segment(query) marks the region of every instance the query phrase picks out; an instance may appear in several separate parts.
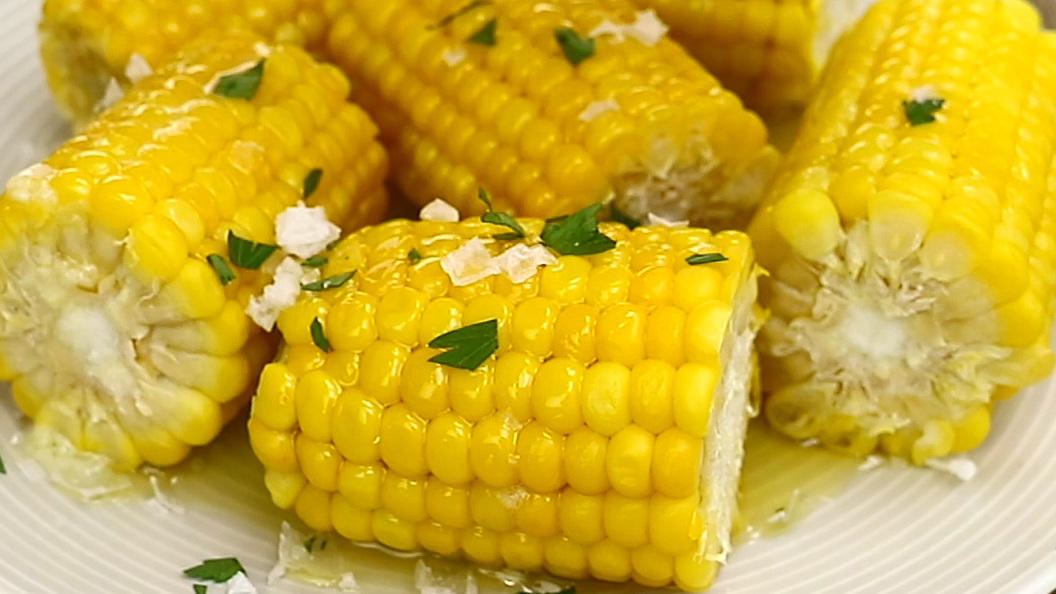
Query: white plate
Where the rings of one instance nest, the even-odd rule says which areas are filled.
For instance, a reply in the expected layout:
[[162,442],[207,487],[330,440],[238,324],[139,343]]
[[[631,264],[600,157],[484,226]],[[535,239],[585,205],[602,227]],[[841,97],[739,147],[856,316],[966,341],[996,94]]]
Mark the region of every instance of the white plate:
[[[997,407],[992,438],[971,456],[981,468],[977,477],[965,485],[940,473],[902,468],[884,468],[856,476],[835,500],[825,504],[783,535],[749,543],[734,552],[713,593],[919,592],[1044,594],[1056,587],[1056,383],[1051,381]],[[238,556],[263,592],[316,591],[286,582],[263,588],[275,556],[276,533],[284,516],[273,510],[263,487],[260,467],[249,457],[243,430],[235,426],[192,464],[204,468],[197,476],[186,475],[166,491],[185,511],[164,513],[142,501],[102,505],[82,505],[26,474],[29,470],[8,442],[19,426],[19,416],[5,391],[0,392],[0,454],[7,464],[9,474],[0,477],[0,594],[49,593],[103,594],[192,591],[179,571],[209,557]],[[36,50],[37,1],[0,0],[0,177],[6,177],[46,153],[69,133],[45,89]],[[384,562],[377,552],[364,551],[357,573],[361,592],[404,592],[413,588],[412,564]],[[787,478],[801,459],[792,451],[783,451],[749,470],[756,478],[770,474]],[[841,463],[807,482],[823,484],[839,479]],[[596,591],[590,584],[580,591]]]

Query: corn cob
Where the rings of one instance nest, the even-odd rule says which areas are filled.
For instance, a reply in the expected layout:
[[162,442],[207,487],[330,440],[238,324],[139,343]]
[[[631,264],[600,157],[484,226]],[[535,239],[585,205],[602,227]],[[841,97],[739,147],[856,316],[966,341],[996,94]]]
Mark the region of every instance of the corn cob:
[[[333,530],[354,541],[378,542],[398,550],[422,550],[520,570],[545,569],[558,576],[706,588],[729,547],[751,383],[756,274],[750,244],[741,233],[642,227],[632,232],[617,224],[602,224],[601,231],[617,241],[614,249],[592,256],[561,256],[519,284],[503,273],[473,280],[447,274],[451,261],[477,238],[484,238],[485,260],[514,244],[490,239],[496,227],[478,222],[449,223],[396,220],[349,235],[331,254],[326,276],[356,271],[351,281],[336,291],[308,294],[278,319],[286,345],[278,361],[264,368],[248,426],[252,447],[266,468],[265,480],[276,505],[293,509],[313,530]],[[434,363],[436,337],[491,321],[493,342],[478,367]],[[719,251],[729,261],[689,266],[688,254]],[[539,235],[542,221],[521,220],[529,239]]]
[[[402,191],[420,205],[440,195],[466,213],[479,211],[477,189],[482,186],[502,201],[496,207],[546,218],[613,197],[622,211],[643,221],[650,212],[669,220],[686,220],[721,228],[744,228],[773,170],[776,157],[761,121],[664,34],[663,24],[634,28],[635,14],[628,0],[561,0],[544,4],[506,0],[468,3],[464,0],[385,2],[371,0],[207,3],[173,3],[166,0],[47,0],[42,27],[45,60],[57,98],[79,115],[89,109],[111,76],[124,81],[127,62],[137,54],[151,61],[211,22],[250,26],[266,34],[304,41],[345,70],[353,79],[353,97],[379,122]],[[566,57],[563,48],[577,49],[575,37],[593,35],[588,53]],[[555,31],[564,28],[564,44],[557,42]],[[70,72],[88,72],[85,82]]]
[[1056,229],[1056,106],[1056,36],[1039,32],[1038,14],[1021,0],[882,0],[837,46],[795,144],[751,230],[762,262],[774,275],[762,292],[774,315],[762,335],[767,418],[777,427],[795,438],[817,438],[827,446],[857,454],[879,450],[920,463],[976,447],[989,431],[992,402],[1048,375],[1054,359],[1050,346]]
[[856,22],[875,0],[633,0],[642,8],[655,10],[663,20],[671,25],[673,38],[680,43],[729,89],[739,95],[749,107],[768,114],[778,114],[805,104],[833,45],[840,35]]
[[[230,232],[247,241],[274,243],[276,216],[302,199],[303,183],[315,167],[324,170],[309,204],[325,206],[331,218],[352,227],[378,220],[386,205],[383,185],[386,154],[374,138],[377,130],[361,110],[345,103],[349,83],[337,69],[317,64],[299,48],[261,45],[255,38],[228,36],[222,40],[202,39],[131,89],[127,95],[53,155],[10,180],[0,204],[0,377],[11,381],[15,401],[39,426],[54,428],[80,448],[111,456],[119,469],[131,469],[143,462],[165,466],[182,460],[190,447],[208,442],[247,400],[250,383],[273,353],[274,343],[252,327],[243,311],[250,297],[269,282],[274,259],[258,270],[240,269],[224,242]],[[259,76],[253,98],[237,98],[221,87],[253,70]]]

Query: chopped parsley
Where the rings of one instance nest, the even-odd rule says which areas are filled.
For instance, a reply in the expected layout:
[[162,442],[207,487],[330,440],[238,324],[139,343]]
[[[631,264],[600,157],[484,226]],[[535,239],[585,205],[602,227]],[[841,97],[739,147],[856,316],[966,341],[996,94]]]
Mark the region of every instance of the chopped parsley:
[[204,584],[193,584],[193,590],[195,594],[207,594],[208,586]]
[[213,268],[220,280],[222,285],[226,286],[237,278],[235,273],[230,267],[224,257],[218,254],[210,254],[207,258],[208,262]]
[[268,258],[279,248],[275,245],[259,243],[237,236],[233,231],[229,231],[228,238],[229,255],[232,263],[239,267],[247,269],[259,269]]
[[580,36],[574,29],[563,27],[555,30],[555,39],[561,47],[567,60],[575,66],[594,55],[595,51],[595,41],[593,38]]
[[480,217],[483,222],[506,227],[512,230],[511,232],[493,235],[493,238],[497,240],[513,240],[525,238],[526,233],[523,227],[513,216],[507,213],[493,211],[490,197],[484,189],[480,188],[478,192],[479,199],[487,206],[488,211]]
[[3,462],[2,458],[0,458],[0,474],[6,474],[6,469]]
[[326,353],[332,352],[332,347],[326,336],[322,323],[318,318],[314,318],[310,326],[310,331],[314,344],[321,350]]
[[940,98],[931,98],[922,101],[912,100],[904,100],[902,103],[905,114],[908,121],[912,126],[916,126],[931,123],[936,121],[935,113],[941,110],[945,104],[945,100]]
[[328,262],[328,257],[321,254],[318,254],[308,259],[303,262],[303,266],[311,268],[319,268],[325,266]]
[[419,262],[422,258],[421,254],[417,250],[412,248],[408,253],[408,258],[411,263],[415,263]]
[[622,210],[614,202],[610,204],[610,216],[613,221],[624,225],[631,230],[641,226],[641,222]]
[[314,194],[318,188],[323,175],[323,170],[319,168],[315,168],[310,171],[305,178],[303,184],[303,198],[306,200]]
[[461,16],[490,3],[482,0],[475,0],[456,11],[444,17],[437,22],[429,26],[429,29],[433,30],[445,27]]
[[496,319],[491,319],[454,330],[438,336],[427,345],[431,348],[442,349],[450,349],[429,359],[432,362],[451,367],[468,370],[476,370],[493,354],[498,350],[498,325]]
[[225,558],[209,559],[198,565],[184,570],[183,574],[187,577],[195,579],[211,581],[218,583],[223,583],[228,581],[238,573],[246,574],[246,571],[239,561],[234,557]]
[[495,46],[497,43],[496,35],[497,23],[497,19],[491,19],[476,32],[467,39],[468,42],[489,46]]
[[304,547],[308,553],[312,553],[316,551],[323,551],[327,548],[328,540],[324,537],[320,537],[317,535],[313,535],[304,542]]
[[699,265],[729,261],[727,257],[720,253],[708,253],[706,254],[694,254],[686,258],[686,262],[691,265]]
[[256,65],[242,72],[226,75],[220,78],[213,92],[217,95],[230,98],[250,100],[254,98],[258,90],[262,80],[264,70],[265,60],[261,59]]
[[314,292],[319,292],[341,287],[351,280],[357,271],[352,271],[325,278],[321,280],[306,284],[302,286],[303,290]]
[[595,204],[577,212],[562,220],[548,223],[544,229],[541,237],[545,245],[564,255],[589,255],[601,253],[613,249],[616,245],[616,241],[600,232],[598,228],[597,215],[602,209],[602,204]]

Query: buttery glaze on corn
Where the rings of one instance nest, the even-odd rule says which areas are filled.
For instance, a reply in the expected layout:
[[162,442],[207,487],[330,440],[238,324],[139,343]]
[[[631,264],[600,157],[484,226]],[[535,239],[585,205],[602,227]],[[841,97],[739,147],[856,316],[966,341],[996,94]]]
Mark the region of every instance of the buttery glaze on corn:
[[[207,261],[209,254],[227,255],[227,231],[255,241],[274,242],[275,215],[300,201],[303,181],[310,169],[323,168],[326,173],[310,203],[325,206],[331,218],[353,228],[378,219],[385,208],[383,148],[373,140],[377,130],[362,111],[345,102],[349,83],[337,69],[317,64],[299,48],[261,45],[256,38],[231,35],[191,44],[41,164],[12,179],[0,203],[0,377],[11,382],[16,403],[37,424],[54,428],[79,448],[109,455],[119,468],[131,469],[143,462],[165,466],[182,460],[192,446],[208,443],[247,400],[247,392],[274,347],[242,313],[249,298],[270,281],[268,272],[235,268],[238,278],[225,287]],[[267,61],[259,90],[252,101],[216,96],[210,91],[220,74],[247,69],[264,57]]]
[[[989,432],[992,402],[1044,378],[1052,369],[1053,270],[1056,263],[1056,113],[1056,35],[1040,31],[1036,9],[1021,0],[882,0],[837,47],[798,137],[765,205],[750,228],[762,262],[774,275],[762,295],[774,314],[762,337],[767,416],[776,427],[799,439],[815,437],[831,447],[862,455],[878,449],[919,462],[977,447]],[[902,103],[922,94],[946,100],[934,122],[911,126]]]
[[[313,530],[333,530],[354,541],[379,542],[395,549],[462,556],[482,565],[549,571],[560,576],[701,589],[710,584],[729,546],[752,372],[755,270],[747,237],[731,231],[714,235],[699,229],[640,228],[632,232],[619,225],[603,224],[601,230],[620,242],[614,250],[590,257],[564,256],[521,285],[497,275],[463,287],[454,287],[439,260],[471,237],[488,237],[497,228],[477,222],[423,223],[396,220],[349,235],[335,250],[324,274],[358,271],[342,289],[306,295],[278,321],[287,344],[280,358],[264,369],[249,424],[252,447],[266,468],[266,483],[277,506],[293,509]],[[428,362],[438,351],[426,346],[435,336],[489,318],[499,320],[499,351],[474,372]],[[729,262],[691,267],[684,260],[691,253],[716,251],[729,256]],[[332,352],[326,353],[315,344],[309,330],[314,319],[322,321]],[[531,238],[539,233],[543,222],[523,220]],[[406,256],[414,248],[423,258],[414,264]],[[494,252],[512,243],[489,241]]]

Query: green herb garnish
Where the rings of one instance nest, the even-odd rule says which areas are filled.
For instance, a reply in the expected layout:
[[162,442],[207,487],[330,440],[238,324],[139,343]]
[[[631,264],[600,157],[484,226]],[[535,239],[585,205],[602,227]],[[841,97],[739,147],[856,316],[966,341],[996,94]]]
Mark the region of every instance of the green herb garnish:
[[184,570],[183,574],[190,578],[212,581],[218,583],[223,583],[228,581],[238,573],[247,573],[237,558],[230,557],[228,558],[222,558],[206,560],[202,564]]
[[323,175],[323,170],[319,168],[315,168],[310,171],[305,178],[303,184],[303,198],[306,200],[314,194],[318,188]]
[[488,212],[481,216],[482,221],[488,223],[503,226],[509,228],[512,232],[493,235],[493,238],[497,240],[510,240],[521,239],[526,236],[526,232],[519,222],[511,215],[506,213],[493,211],[491,199],[487,192],[482,187],[478,191],[478,197],[487,206]]
[[419,262],[422,258],[421,254],[419,253],[417,249],[411,249],[408,253],[408,258],[411,263],[415,263]]
[[483,0],[476,0],[441,19],[427,28],[431,30],[442,28],[452,23],[455,19],[471,11],[491,3]]
[[621,223],[631,230],[641,226],[641,222],[623,211],[614,202],[610,204],[610,213],[611,219],[615,222]]
[[314,318],[310,326],[310,331],[314,343],[321,351],[328,353],[332,351],[331,345],[326,336],[322,323],[318,318]]
[[354,277],[357,271],[352,271],[336,275],[303,285],[302,289],[307,291],[318,292],[341,287]]
[[707,254],[694,254],[686,258],[686,262],[691,265],[700,265],[728,261],[727,257],[720,253],[709,253]]
[[904,100],[902,103],[905,114],[908,121],[912,126],[916,126],[931,123],[936,121],[935,113],[941,110],[945,104],[945,100],[940,98],[933,98],[921,101],[913,100]]
[[208,589],[207,585],[203,584],[193,584],[193,590],[195,594],[207,594]]
[[548,224],[544,229],[541,238],[546,245],[563,255],[589,255],[601,253],[613,249],[616,245],[616,241],[600,232],[598,228],[597,215],[602,209],[602,204],[595,204],[573,214],[561,221]]
[[2,458],[0,458],[0,474],[6,474],[6,469],[3,462]]
[[232,231],[228,232],[228,245],[231,262],[236,266],[247,269],[259,269],[263,264],[278,248],[274,245],[259,243],[239,237]]
[[432,340],[428,346],[432,348],[451,350],[433,356],[429,361],[456,368],[470,370],[475,370],[498,350],[497,319],[492,319],[457,329],[439,336]]
[[497,19],[491,19],[476,32],[467,39],[468,42],[489,46],[495,46],[497,43],[496,35],[497,23]]
[[321,254],[318,254],[306,260],[302,264],[303,266],[311,268],[319,268],[326,265],[328,262],[328,257]]
[[312,536],[304,542],[304,547],[307,552],[311,553],[317,539],[317,536]]
[[222,285],[226,286],[237,278],[235,273],[230,267],[225,259],[220,254],[210,254],[207,258],[208,262],[214,270],[221,281]]
[[242,72],[226,75],[219,79],[214,90],[214,94],[230,98],[250,100],[255,96],[261,83],[264,70],[265,60],[261,59],[256,65]]
[[595,51],[595,39],[588,37],[581,37],[574,29],[568,28],[559,28],[555,30],[555,37],[569,62],[576,65],[593,56]]

